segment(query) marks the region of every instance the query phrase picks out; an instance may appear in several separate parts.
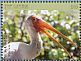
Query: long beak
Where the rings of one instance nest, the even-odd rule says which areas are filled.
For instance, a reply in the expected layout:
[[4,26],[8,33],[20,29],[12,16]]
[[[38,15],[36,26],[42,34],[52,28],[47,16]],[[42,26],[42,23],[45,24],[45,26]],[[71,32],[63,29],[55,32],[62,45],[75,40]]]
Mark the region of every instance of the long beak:
[[43,32],[48,36],[55,42],[62,48],[64,49],[67,54],[71,57],[71,55],[69,53],[59,42],[46,31],[44,30],[47,29],[48,29],[56,33],[65,39],[70,42],[76,47],[77,45],[71,40],[64,35],[62,33],[58,31],[50,25],[43,21],[39,19],[37,19],[37,22],[32,21],[34,22],[33,23],[35,27],[38,32],[41,31]]
[[43,26],[43,27],[52,31],[56,33],[65,39],[70,42],[76,47],[77,47],[76,43],[75,43],[66,36],[64,35],[53,27],[45,22],[40,20],[39,25]]

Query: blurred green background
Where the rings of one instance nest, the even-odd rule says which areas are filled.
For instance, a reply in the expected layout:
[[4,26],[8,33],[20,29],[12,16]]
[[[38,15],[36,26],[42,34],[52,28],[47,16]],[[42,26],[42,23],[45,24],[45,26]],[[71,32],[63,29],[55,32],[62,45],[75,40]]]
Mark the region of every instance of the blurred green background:
[[[72,14],[71,14],[66,13],[70,11],[65,11],[67,12],[63,11],[55,10],[50,11],[46,10],[32,10],[24,11],[26,10],[15,11],[17,12],[10,10],[11,11],[7,10],[6,12],[6,10],[2,13],[4,13],[3,18],[3,39],[4,37],[3,41],[3,45],[4,45],[10,42],[16,42],[14,41],[19,42],[17,41],[21,42],[19,41],[23,42],[30,43],[30,39],[28,34],[27,33],[25,28],[24,27],[24,22],[27,16],[31,15],[35,15],[40,18],[41,18],[45,21],[51,25],[59,31],[65,35],[70,39],[77,43],[78,46],[79,44],[79,21],[77,17],[76,19],[76,15]],[[66,54],[62,48],[61,48],[49,38],[46,36],[42,34],[40,34],[43,41],[43,48],[39,56],[34,59],[72,59],[70,58],[69,58],[67,54]],[[58,35],[48,30],[48,32],[60,42],[68,51],[72,56],[73,54],[74,59],[79,59],[79,48],[76,48],[74,47],[68,42],[64,39]],[[78,11],[73,11],[76,12]],[[70,12],[72,13],[72,11]]]

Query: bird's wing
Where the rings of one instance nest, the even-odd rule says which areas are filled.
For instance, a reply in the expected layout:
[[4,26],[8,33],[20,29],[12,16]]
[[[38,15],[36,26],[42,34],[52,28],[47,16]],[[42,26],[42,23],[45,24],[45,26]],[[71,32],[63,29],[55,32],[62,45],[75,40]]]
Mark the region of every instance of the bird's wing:
[[[20,58],[18,55],[19,55],[18,48],[19,48],[19,44],[22,42],[12,42],[8,44],[3,47],[3,58],[8,59],[13,59]],[[12,58],[12,57],[13,57],[14,58]]]

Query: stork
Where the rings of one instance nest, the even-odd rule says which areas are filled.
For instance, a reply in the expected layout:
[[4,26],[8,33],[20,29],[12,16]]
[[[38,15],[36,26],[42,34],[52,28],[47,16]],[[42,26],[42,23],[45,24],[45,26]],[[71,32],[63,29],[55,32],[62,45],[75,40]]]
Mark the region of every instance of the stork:
[[28,60],[29,59],[33,59],[39,55],[40,55],[40,54],[42,47],[42,41],[39,33],[41,32],[44,33],[55,42],[60,46],[58,47],[62,47],[60,48],[64,49],[64,50],[71,58],[71,55],[58,41],[45,30],[48,29],[56,33],[68,41],[72,43],[72,46],[73,44],[76,48],[77,47],[76,43],[75,43],[67,37],[53,27],[45,22],[46,21],[43,21],[35,16],[33,15],[32,15],[28,17],[25,22],[25,26],[29,35],[31,39],[29,40],[31,41],[30,44],[27,44],[23,42],[12,42],[8,44],[3,47],[3,58],[6,59],[24,59]]

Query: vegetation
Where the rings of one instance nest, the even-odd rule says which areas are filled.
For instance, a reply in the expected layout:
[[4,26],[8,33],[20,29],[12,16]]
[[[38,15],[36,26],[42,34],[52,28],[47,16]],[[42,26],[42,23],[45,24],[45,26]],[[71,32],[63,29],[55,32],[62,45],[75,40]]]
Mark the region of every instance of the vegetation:
[[[72,15],[68,15],[63,11],[54,10],[49,12],[48,10],[35,10],[23,11],[23,10],[15,12],[16,11],[6,11],[5,9],[4,13],[3,24],[3,39],[4,37],[3,41],[3,45],[5,45],[7,43],[16,41],[17,42],[19,41],[29,43],[30,41],[29,35],[27,34],[26,30],[23,25],[24,25],[24,23],[26,16],[30,15],[28,14],[32,14],[36,15],[41,18],[45,21],[50,24],[59,31],[65,35],[69,38],[73,40],[73,41],[77,43],[78,46],[79,44],[79,20],[74,17],[76,16]],[[43,48],[40,55],[37,57],[35,58],[38,59],[69,59],[68,55],[66,54],[62,48],[61,48],[49,38],[46,36],[42,34],[41,33],[41,37],[43,41]],[[54,32],[48,30],[48,32],[58,40],[69,52],[71,54],[73,54],[74,59],[79,59],[79,48],[76,48],[71,45],[71,44],[61,37],[55,33],[52,33]]]

